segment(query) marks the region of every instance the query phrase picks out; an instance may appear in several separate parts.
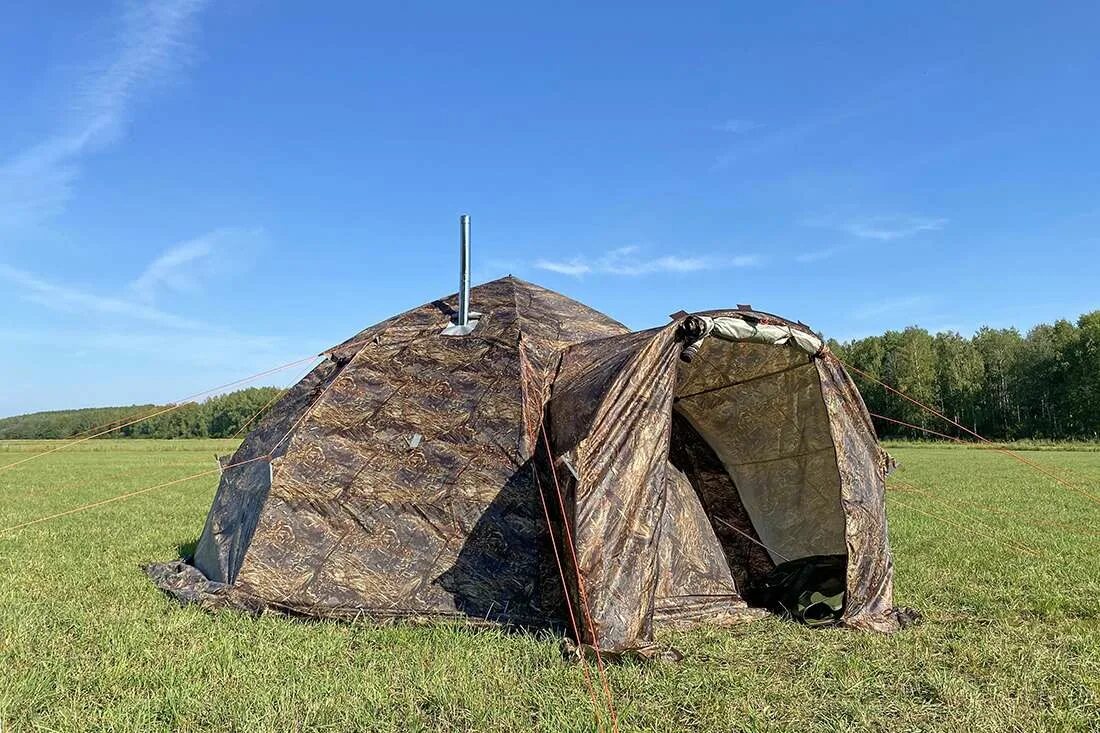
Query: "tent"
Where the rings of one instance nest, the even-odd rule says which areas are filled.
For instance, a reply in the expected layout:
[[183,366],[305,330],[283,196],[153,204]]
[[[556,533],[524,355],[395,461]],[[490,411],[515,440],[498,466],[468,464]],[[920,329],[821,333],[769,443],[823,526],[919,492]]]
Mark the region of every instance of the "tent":
[[846,558],[843,626],[892,632],[899,624],[892,605],[892,562],[887,540],[884,493],[889,458],[878,444],[868,413],[853,382],[817,336],[804,325],[748,308],[673,315],[668,325],[637,332],[559,293],[508,276],[472,289],[475,325],[451,336],[457,296],[437,300],[370,327],[323,355],[328,358],[282,397],[224,465],[217,493],[192,557],[146,569],[159,587],[183,602],[337,619],[450,618],[480,624],[567,627],[572,614],[578,640],[612,653],[651,648],[655,627],[701,623],[732,624],[763,615],[744,600],[744,588],[786,559],[838,554]]

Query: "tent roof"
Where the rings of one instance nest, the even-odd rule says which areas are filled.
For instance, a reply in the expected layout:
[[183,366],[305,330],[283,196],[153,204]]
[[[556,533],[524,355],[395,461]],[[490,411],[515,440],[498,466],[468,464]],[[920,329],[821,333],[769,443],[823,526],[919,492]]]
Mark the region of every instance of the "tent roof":
[[[621,323],[594,309],[564,295],[510,275],[472,288],[471,293],[471,311],[481,314],[480,324],[469,336],[484,338],[518,339],[520,334],[545,346],[557,348],[570,344],[627,333],[629,329]],[[348,358],[372,341],[411,338],[436,334],[449,324],[457,311],[457,292],[407,311],[367,328],[330,351],[335,356]]]

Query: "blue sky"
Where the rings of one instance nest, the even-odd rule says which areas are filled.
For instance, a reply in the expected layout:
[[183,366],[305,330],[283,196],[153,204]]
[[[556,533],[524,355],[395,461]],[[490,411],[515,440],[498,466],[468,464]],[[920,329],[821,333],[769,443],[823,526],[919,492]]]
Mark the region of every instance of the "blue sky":
[[[255,0],[8,4],[0,31],[0,335],[0,415],[76,406],[167,401],[315,352],[383,318],[454,290],[457,214],[467,210],[473,219],[476,282],[511,273],[575,297],[637,328],[661,324],[670,312],[746,304],[802,320],[841,340],[914,324],[968,333],[981,324],[1022,327],[1100,307],[1100,146],[1097,142],[1100,7],[1093,3],[839,4],[595,4],[263,3]],[[260,381],[285,384],[298,371]]]

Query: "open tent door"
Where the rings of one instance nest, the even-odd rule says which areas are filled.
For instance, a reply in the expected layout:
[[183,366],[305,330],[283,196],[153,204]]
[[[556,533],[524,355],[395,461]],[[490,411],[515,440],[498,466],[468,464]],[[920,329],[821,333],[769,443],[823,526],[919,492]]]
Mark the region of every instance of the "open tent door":
[[771,559],[777,563],[806,556],[845,553],[844,518],[840,494],[840,481],[829,422],[813,355],[797,347],[707,338],[692,361],[681,366],[675,409],[682,414],[719,458]]
[[[817,337],[786,322],[774,323],[739,312],[723,312],[703,317],[693,316],[659,329],[579,345],[565,352],[547,411],[555,458],[563,491],[570,505],[576,555],[577,603],[586,603],[589,619],[583,641],[613,652],[646,647],[653,639],[653,623],[691,623],[702,618],[740,620],[758,615],[744,603],[739,584],[768,571],[776,562],[814,555],[849,555],[847,624],[890,630],[897,627],[890,613],[892,568],[885,536],[884,460],[857,392],[846,387],[844,371],[834,369]],[[679,357],[687,344],[696,357],[684,365]]]

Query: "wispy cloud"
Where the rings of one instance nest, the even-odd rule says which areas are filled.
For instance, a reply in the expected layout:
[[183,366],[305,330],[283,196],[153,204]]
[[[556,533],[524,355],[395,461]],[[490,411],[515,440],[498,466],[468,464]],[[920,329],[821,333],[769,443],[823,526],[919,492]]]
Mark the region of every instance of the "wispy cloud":
[[194,289],[193,269],[196,264],[208,259],[213,250],[210,240],[201,238],[183,243],[172,248],[153,261],[131,285],[131,289],[145,300],[152,300],[157,290],[163,287],[178,291]]
[[761,258],[753,253],[726,257],[665,255],[653,258],[642,257],[640,247],[631,246],[614,249],[596,258],[578,256],[563,260],[541,259],[535,262],[535,268],[577,277],[592,274],[603,274],[623,276],[639,276],[657,273],[683,273],[735,267],[747,267],[759,264]]
[[[781,122],[767,125],[752,123],[752,127],[738,128],[736,124],[731,132],[759,134],[745,134],[715,158],[715,168],[727,168],[744,158],[805,145],[814,138],[855,118],[865,116],[889,105],[909,101],[926,93],[929,88],[949,79],[946,66],[937,65],[912,70],[887,80],[835,106],[815,111],[811,110],[785,124]],[[747,120],[730,120],[735,123],[743,123]]]
[[574,276],[584,275],[592,272],[592,266],[583,258],[578,258],[566,261],[557,261],[541,259],[535,262],[535,267],[552,272]]
[[175,315],[155,306],[154,302],[160,293],[178,293],[197,290],[210,278],[229,273],[242,262],[242,253],[254,249],[263,237],[260,230],[227,227],[215,230],[170,247],[146,266],[134,280],[114,293],[100,294],[72,285],[57,282],[8,264],[0,263],[0,280],[15,286],[22,298],[58,312],[115,316],[165,327],[188,330],[208,328],[205,324]]
[[188,330],[199,329],[203,327],[200,323],[171,314],[151,306],[118,296],[96,294],[72,286],[51,282],[29,272],[0,263],[0,278],[20,289],[23,298],[52,310],[67,313],[86,314],[90,313],[121,317],[174,328]]
[[840,248],[836,247],[827,248],[809,251],[796,255],[795,260],[800,263],[812,263],[828,259],[840,252]]
[[63,210],[70,197],[83,157],[120,139],[137,94],[146,86],[164,77],[187,60],[189,53],[188,39],[195,17],[205,4],[205,0],[160,0],[129,5],[122,15],[115,53],[104,62],[85,71],[85,81],[73,92],[65,122],[56,133],[0,164],[0,227],[33,225]]
[[172,246],[150,263],[130,285],[131,292],[141,300],[147,302],[153,301],[160,292],[191,292],[199,289],[205,280],[229,269],[242,249],[251,249],[263,233],[257,229],[222,228]]
[[864,320],[886,315],[902,313],[911,313],[915,309],[929,305],[933,301],[928,295],[910,295],[890,298],[866,304],[858,308],[853,312],[853,316],[858,319]]
[[949,221],[944,218],[933,218],[913,216],[880,216],[872,218],[852,221],[847,224],[845,228],[848,233],[861,238],[887,241],[909,237],[920,233],[941,230]]
[[[783,127],[776,128],[764,134],[747,136],[735,147],[725,151],[717,156],[714,166],[720,169],[729,167],[744,157],[765,153],[770,151],[794,146],[813,136],[823,129],[836,125],[860,114],[863,110],[855,108],[846,108],[825,113],[815,117]],[[737,132],[752,132],[763,126],[757,125]]]
[[929,232],[939,231],[945,228],[949,222],[948,218],[906,214],[885,214],[869,216],[847,216],[834,214],[804,219],[801,223],[805,226],[826,229],[839,232],[862,239],[881,241],[889,241],[906,238]]
[[[101,402],[160,401],[177,397],[180,383],[201,385],[203,370],[232,368],[234,373],[254,371],[297,358],[337,340],[333,335],[327,338],[311,332],[291,351],[283,338],[250,334],[216,323],[180,315],[142,300],[129,285],[121,284],[115,293],[91,288],[82,284],[62,281],[0,263],[0,291],[6,295],[10,311],[19,315],[0,323],[0,340],[50,361],[49,369],[78,360],[98,362],[101,367],[89,370],[85,380],[64,381],[43,391],[13,389],[0,393],[0,414],[77,404],[89,399]],[[265,384],[289,378],[294,372],[265,376]],[[85,387],[98,380],[99,388],[79,390],[73,384]],[[118,368],[104,370],[104,360]],[[106,397],[105,388],[116,396]]]

